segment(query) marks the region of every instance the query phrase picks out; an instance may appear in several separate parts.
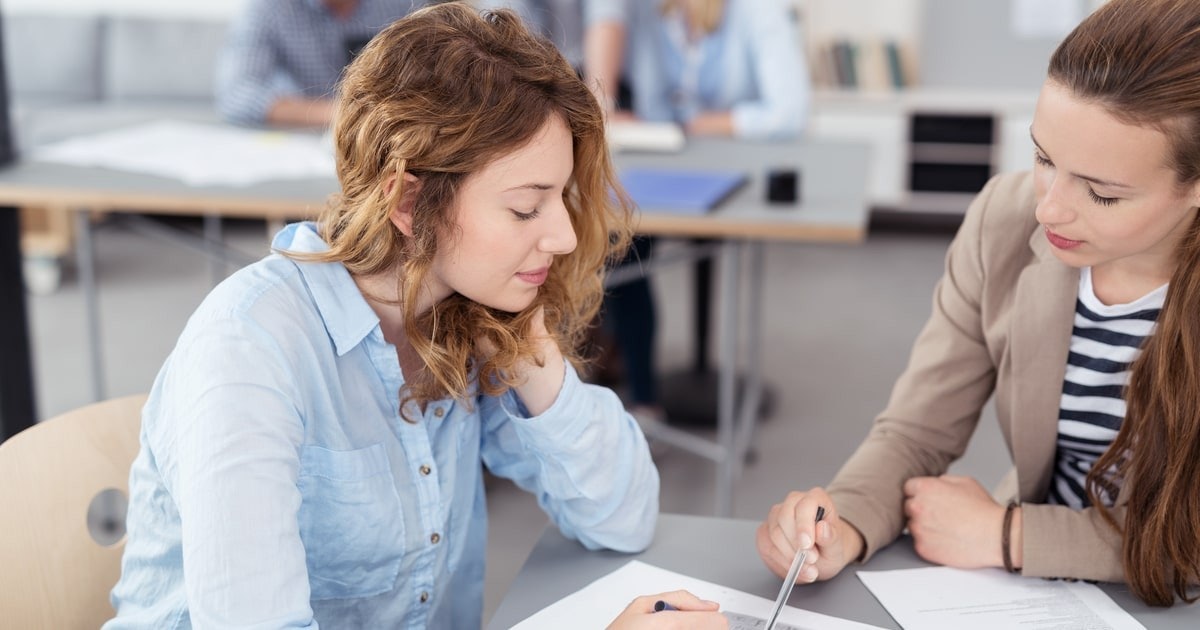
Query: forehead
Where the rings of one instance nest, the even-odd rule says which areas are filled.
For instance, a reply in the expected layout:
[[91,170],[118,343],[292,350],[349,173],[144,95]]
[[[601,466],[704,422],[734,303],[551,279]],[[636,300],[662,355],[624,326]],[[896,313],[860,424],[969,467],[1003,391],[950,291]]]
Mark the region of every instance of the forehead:
[[499,186],[505,188],[530,184],[542,184],[564,186],[573,169],[573,138],[561,116],[553,113],[526,143],[501,154],[468,179],[480,185]]
[[1128,123],[1114,116],[1099,102],[1079,98],[1064,86],[1049,80],[1043,87],[1039,96],[1031,131],[1038,144],[1058,166],[1090,175],[1118,180],[1135,179],[1171,171],[1168,136],[1155,127]]

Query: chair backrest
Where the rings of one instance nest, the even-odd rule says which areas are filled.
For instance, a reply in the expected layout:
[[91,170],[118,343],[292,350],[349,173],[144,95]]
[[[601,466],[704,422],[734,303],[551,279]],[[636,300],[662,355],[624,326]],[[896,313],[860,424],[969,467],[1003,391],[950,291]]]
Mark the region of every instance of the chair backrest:
[[[108,596],[119,577],[121,556],[125,545],[124,520],[130,468],[139,448],[140,415],[147,396],[142,394],[92,404],[37,424],[0,444],[0,605],[1,625],[14,628],[95,629],[114,615]],[[95,540],[89,529],[89,518],[116,541],[106,545]]]

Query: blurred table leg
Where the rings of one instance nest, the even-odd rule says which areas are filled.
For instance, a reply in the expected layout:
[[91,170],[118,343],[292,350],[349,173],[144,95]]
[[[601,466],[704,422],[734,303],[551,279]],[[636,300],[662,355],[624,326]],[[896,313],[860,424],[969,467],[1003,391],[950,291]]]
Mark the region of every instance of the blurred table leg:
[[20,244],[20,222],[18,208],[0,208],[0,442],[34,424],[36,417],[35,411],[26,299],[23,278]]

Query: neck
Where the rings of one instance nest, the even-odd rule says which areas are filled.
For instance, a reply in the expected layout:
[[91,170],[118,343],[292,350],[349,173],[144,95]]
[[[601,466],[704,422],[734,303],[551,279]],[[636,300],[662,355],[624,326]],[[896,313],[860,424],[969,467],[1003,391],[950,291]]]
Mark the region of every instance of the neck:
[[359,0],[323,0],[329,11],[338,19],[345,19],[351,16],[357,7]]
[[[406,309],[401,295],[401,285],[397,269],[370,275],[354,275],[353,278],[360,291],[379,319],[381,328],[387,341],[398,346],[408,343],[404,334]],[[423,286],[413,307],[415,315],[420,316],[449,294],[437,295],[429,286]]]
[[1141,266],[1130,260],[1130,264],[1120,265],[1112,263],[1092,268],[1092,284],[1095,295],[1103,304],[1125,304],[1133,302],[1148,294],[1164,284],[1169,282],[1174,270],[1174,265],[1163,264]]

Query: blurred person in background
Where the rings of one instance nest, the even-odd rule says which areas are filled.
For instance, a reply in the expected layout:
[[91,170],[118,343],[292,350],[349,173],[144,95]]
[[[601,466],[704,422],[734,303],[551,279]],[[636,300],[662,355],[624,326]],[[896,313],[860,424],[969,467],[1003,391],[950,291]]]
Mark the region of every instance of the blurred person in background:
[[232,22],[225,47],[218,62],[215,93],[217,110],[223,119],[234,124],[257,126],[268,125],[318,128],[327,126],[331,119],[337,83],[345,67],[372,37],[393,21],[428,3],[421,0],[248,0],[242,11]]

